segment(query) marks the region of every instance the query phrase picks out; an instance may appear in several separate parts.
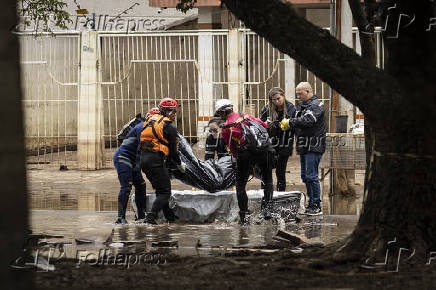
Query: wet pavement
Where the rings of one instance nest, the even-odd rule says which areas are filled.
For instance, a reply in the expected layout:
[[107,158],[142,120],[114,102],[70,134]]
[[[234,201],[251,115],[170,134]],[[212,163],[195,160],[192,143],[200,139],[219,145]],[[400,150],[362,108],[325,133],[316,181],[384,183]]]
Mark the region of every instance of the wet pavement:
[[[171,241],[177,241],[178,247],[171,250],[178,255],[208,255],[221,252],[235,247],[256,248],[273,244],[273,238],[279,229],[284,230],[301,235],[313,242],[331,243],[343,238],[350,234],[354,228],[357,221],[357,216],[328,216],[305,218],[299,223],[286,223],[279,221],[277,225],[270,222],[241,227],[236,223],[217,222],[209,224],[191,224],[183,223],[169,224],[163,223],[157,226],[144,225],[138,222],[131,222],[126,225],[114,225],[115,212],[52,211],[32,210],[31,215],[31,228],[34,233],[40,233],[63,236],[62,238],[48,239],[46,241],[65,243],[64,248],[68,257],[73,258],[77,256],[78,251],[89,251],[95,253],[102,249],[106,249],[117,252],[140,252],[149,251],[154,242]],[[133,220],[134,216],[128,216],[129,221]]]
[[[77,250],[97,251],[103,248],[115,251],[140,252],[151,250],[153,242],[170,241],[177,241],[179,247],[172,250],[180,255],[207,255],[228,248],[241,247],[256,248],[274,243],[273,238],[280,229],[301,235],[315,242],[331,243],[343,238],[351,233],[357,222],[358,216],[329,216],[305,218],[298,224],[294,222],[286,223],[280,220],[275,224],[268,222],[242,227],[236,223],[218,222],[207,224],[196,224],[178,223],[170,225],[162,224],[154,227],[133,222],[134,216],[129,202],[128,225],[121,226],[115,225],[119,185],[114,167],[96,171],[80,171],[73,167],[66,171],[60,171],[58,165],[50,164],[40,165],[28,164],[28,179],[30,214],[30,225],[33,233],[41,233],[62,235],[64,238],[47,239],[48,242],[62,242],[67,256],[72,257],[77,254]],[[300,179],[298,158],[294,156],[289,160],[287,177],[289,190],[305,191]],[[188,186],[172,181],[173,190],[196,190]],[[254,179],[247,184],[247,189],[260,189],[260,180]],[[323,211],[327,214],[327,203],[328,197],[324,195]],[[78,244],[75,239],[89,240],[89,243]],[[151,185],[147,182],[147,192],[152,191]]]

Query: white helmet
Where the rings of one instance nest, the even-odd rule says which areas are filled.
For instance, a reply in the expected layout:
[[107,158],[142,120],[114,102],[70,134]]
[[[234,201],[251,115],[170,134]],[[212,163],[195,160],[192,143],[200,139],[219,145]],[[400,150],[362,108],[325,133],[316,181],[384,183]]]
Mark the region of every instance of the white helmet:
[[221,111],[227,109],[233,108],[233,106],[231,102],[227,99],[220,99],[216,101],[215,106],[215,112]]

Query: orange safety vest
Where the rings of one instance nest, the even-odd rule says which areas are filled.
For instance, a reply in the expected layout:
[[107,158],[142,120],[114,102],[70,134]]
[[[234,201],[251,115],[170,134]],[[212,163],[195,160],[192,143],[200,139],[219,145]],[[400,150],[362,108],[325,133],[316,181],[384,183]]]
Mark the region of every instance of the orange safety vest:
[[149,117],[144,123],[142,131],[140,136],[141,148],[142,150],[146,150],[158,152],[163,152],[164,155],[167,156],[169,155],[169,144],[167,140],[163,136],[163,128],[166,122],[171,122],[171,120],[167,117],[162,116],[158,114],[156,114]]

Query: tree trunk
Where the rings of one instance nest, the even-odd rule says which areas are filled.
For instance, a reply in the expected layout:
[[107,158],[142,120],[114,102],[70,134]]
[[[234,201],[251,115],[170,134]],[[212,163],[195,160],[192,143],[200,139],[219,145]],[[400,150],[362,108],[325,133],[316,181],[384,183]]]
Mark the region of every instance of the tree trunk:
[[[399,1],[397,9],[389,9],[391,21],[399,20],[399,13],[408,13],[416,18],[410,23],[401,23],[398,37],[385,39],[388,60],[385,67],[386,71],[382,72],[331,37],[297,15],[290,4],[285,4],[278,0],[222,0],[228,9],[250,28],[270,42],[281,51],[295,59],[302,64],[361,109],[371,126],[370,130],[371,158],[368,175],[367,192],[364,208],[355,231],[340,252],[347,254],[357,253],[356,257],[361,261],[375,261],[380,257],[384,256],[387,243],[395,238],[398,245],[416,250],[415,257],[425,259],[428,251],[436,249],[436,210],[432,209],[436,202],[436,136],[434,132],[432,116],[436,114],[436,87],[434,83],[436,62],[436,32],[426,32],[434,3],[428,0],[418,4],[410,1]],[[389,37],[395,36],[395,31],[387,30]],[[390,27],[399,27],[390,23]]]
[[429,251],[436,250],[436,212],[433,207],[436,203],[436,155],[434,154],[436,138],[432,117],[435,113],[436,87],[434,83],[436,62],[436,40],[435,33],[426,32],[432,10],[430,4],[409,4],[404,1],[399,3],[404,13],[415,14],[416,20],[407,27],[400,25],[399,38],[384,38],[388,57],[385,70],[397,79],[407,97],[399,99],[403,105],[401,109],[396,110],[398,117],[383,128],[375,128],[372,133],[372,141],[375,147],[370,164],[371,171],[367,186],[368,196],[364,203],[364,209],[348,249],[352,251],[366,251],[368,257],[376,259],[378,255],[384,256],[387,242],[396,239],[397,245],[417,251],[414,256],[424,262],[428,257]]
[[400,136],[375,135],[376,144],[375,148],[376,154],[370,167],[372,168],[367,185],[368,194],[364,204],[364,209],[352,237],[351,241],[344,252],[353,252],[366,253],[365,258],[381,259],[385,254],[385,249],[388,241],[396,240],[399,246],[416,250],[416,257],[425,260],[428,252],[435,249],[436,243],[436,218],[434,209],[436,186],[436,160],[400,153],[410,151],[405,147],[398,146],[405,140]]
[[0,274],[1,285],[3,289],[31,289],[31,271],[14,271],[9,267],[10,262],[21,256],[21,247],[25,241],[25,233],[27,229],[27,203],[26,178],[24,154],[23,129],[19,61],[19,48],[17,36],[11,33],[9,29],[17,24],[16,8],[17,0],[7,0],[2,2],[2,8],[0,12],[0,34],[1,38],[0,45],[0,119],[2,139],[0,146],[0,177],[2,201],[0,205],[0,259],[1,263]]

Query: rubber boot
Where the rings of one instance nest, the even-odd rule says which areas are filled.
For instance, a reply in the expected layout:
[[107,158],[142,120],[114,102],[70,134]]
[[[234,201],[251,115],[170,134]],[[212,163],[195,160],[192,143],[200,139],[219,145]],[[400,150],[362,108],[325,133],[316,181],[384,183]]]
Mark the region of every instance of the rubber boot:
[[115,224],[127,224],[127,220],[124,218],[120,217],[119,216],[115,222]]
[[248,226],[250,222],[250,219],[249,212],[244,211],[240,211],[239,214],[240,219],[239,224],[243,226]]
[[157,214],[153,212],[148,212],[144,220],[144,223],[147,224],[153,225],[157,225],[156,218],[157,220]]
[[272,201],[268,201],[270,202],[265,202],[265,205],[262,211],[263,213],[264,219],[267,220],[272,219],[273,204]]
[[116,221],[114,222],[117,224],[127,224],[126,215],[126,211],[128,199],[128,195],[124,194],[118,198],[118,216]]
[[286,183],[277,183],[277,191],[282,192],[286,191]]
[[175,214],[174,210],[172,209],[171,209],[168,205],[163,208],[163,212],[164,216],[169,223],[174,223],[178,218]]
[[136,220],[143,219],[145,218],[146,200],[146,188],[145,183],[137,187],[137,189],[135,186],[135,203],[137,208],[136,219]]
[[263,214],[265,220],[268,220],[272,218],[273,204],[272,197],[272,193],[266,193],[266,194],[262,199],[261,207],[261,211]]

